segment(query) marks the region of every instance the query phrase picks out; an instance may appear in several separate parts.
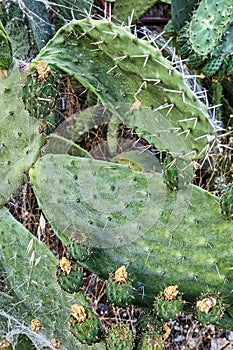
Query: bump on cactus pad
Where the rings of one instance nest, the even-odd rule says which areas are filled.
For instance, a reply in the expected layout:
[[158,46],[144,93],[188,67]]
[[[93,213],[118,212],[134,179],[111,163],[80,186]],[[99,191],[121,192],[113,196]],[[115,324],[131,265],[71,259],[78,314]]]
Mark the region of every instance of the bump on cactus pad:
[[106,343],[106,349],[109,350],[133,350],[134,348],[134,336],[132,332],[128,326],[126,325],[113,325],[111,329],[105,339]]

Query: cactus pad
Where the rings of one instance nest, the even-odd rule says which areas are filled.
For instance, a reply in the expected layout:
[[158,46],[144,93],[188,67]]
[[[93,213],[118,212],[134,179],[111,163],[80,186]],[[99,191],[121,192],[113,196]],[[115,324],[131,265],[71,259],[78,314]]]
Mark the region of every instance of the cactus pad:
[[70,320],[69,322],[70,326],[70,330],[71,332],[81,343],[91,345],[99,341],[102,333],[100,323],[97,317],[91,310],[87,308],[86,309],[81,305],[75,304],[71,306],[72,312],[70,316]]
[[[56,272],[57,280],[62,289],[68,292],[69,293],[73,293],[79,291],[83,283],[83,274],[82,267],[77,263],[72,262],[72,265],[66,258],[62,258]],[[64,264],[64,260],[66,260],[65,262]]]
[[185,299],[194,299],[205,288],[218,289],[230,300],[233,280],[232,263],[231,259],[233,242],[231,223],[226,221],[221,214],[218,198],[195,186],[191,185],[184,186],[181,190],[171,192],[167,191],[161,174],[154,173],[146,174],[133,171],[124,165],[90,159],[74,157],[66,155],[55,155],[47,154],[37,162],[30,171],[30,178],[40,206],[61,240],[67,245],[70,238],[80,238],[77,228],[86,234],[93,249],[92,258],[81,264],[107,279],[111,272],[118,266],[129,264],[127,269],[134,278],[133,284],[136,289],[143,286],[145,293],[151,297],[141,299],[142,303],[151,303],[151,298],[159,292],[160,286],[178,284],[180,289],[185,292]]
[[0,205],[2,205],[8,201],[11,196],[17,194],[24,180],[24,173],[28,170],[38,157],[41,145],[42,145],[42,137],[39,133],[39,123],[31,118],[25,110],[23,102],[21,101],[22,93],[22,89],[21,85],[26,77],[22,74],[16,68],[11,71],[8,77],[4,77],[0,71],[0,99],[1,103],[0,116],[0,152],[1,156],[0,167],[0,176],[1,180],[0,189]]
[[212,292],[207,292],[201,294],[196,303],[195,313],[194,314],[198,321],[204,324],[218,324],[222,318],[224,314],[224,310],[225,310],[222,297],[217,293]]
[[177,287],[178,286],[170,286],[166,288],[165,288],[163,292],[161,292],[155,297],[154,306],[154,311],[156,315],[162,319],[167,322],[175,319],[179,316],[180,316],[183,308],[184,302],[182,299],[182,295],[178,292]]
[[226,189],[222,192],[221,201],[221,207],[223,215],[229,220],[233,220],[233,184],[229,184]]

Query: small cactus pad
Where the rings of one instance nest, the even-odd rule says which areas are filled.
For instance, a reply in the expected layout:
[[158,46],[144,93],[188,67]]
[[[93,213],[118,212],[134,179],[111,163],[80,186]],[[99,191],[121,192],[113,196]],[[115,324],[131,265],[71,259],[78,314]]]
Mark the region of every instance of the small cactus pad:
[[163,171],[164,181],[169,191],[170,190],[171,191],[178,190],[178,183],[179,177],[178,170],[177,168],[175,159],[173,158],[171,154],[167,153],[166,157],[163,164]]
[[132,332],[128,326],[126,325],[113,325],[106,337],[105,339],[106,345],[106,349],[109,350],[133,350],[134,348],[134,336]]
[[62,258],[56,272],[57,278],[57,280],[62,289],[70,293],[73,293],[79,291],[83,283],[83,274],[82,267],[77,263],[71,263],[68,259],[64,258]]
[[155,297],[154,306],[154,310],[155,314],[165,321],[173,320],[180,316],[181,312],[183,308],[184,302],[182,299],[182,295],[178,292],[177,286],[170,286],[166,288]]
[[78,241],[70,241],[68,245],[67,246],[67,250],[71,258],[77,261],[83,262],[84,261],[89,258],[89,257],[91,254],[91,250],[86,244],[85,246],[85,242],[83,243],[82,243]]
[[106,283],[106,295],[108,299],[108,301],[120,307],[124,307],[132,302],[134,295],[133,297],[132,281],[129,280],[128,274],[126,271],[125,266],[121,266],[115,273],[113,278],[111,275]]
[[137,347],[137,350],[164,350],[165,348],[164,339],[159,335],[158,335],[156,331],[155,331],[149,330],[151,331],[146,331],[142,336]]
[[204,324],[218,324],[224,315],[225,308],[223,302],[223,300],[219,293],[210,292],[206,292],[201,294],[196,303],[195,312],[194,314],[198,321]]
[[81,343],[91,345],[99,341],[101,337],[102,332],[99,320],[98,319],[92,311],[88,308],[85,309],[82,305],[75,304],[71,306],[72,312],[70,316],[70,320],[69,322],[70,326],[70,330],[71,332]]
[[233,220],[233,183],[232,183],[228,185],[226,189],[223,190],[221,198],[221,209],[224,216],[229,220]]

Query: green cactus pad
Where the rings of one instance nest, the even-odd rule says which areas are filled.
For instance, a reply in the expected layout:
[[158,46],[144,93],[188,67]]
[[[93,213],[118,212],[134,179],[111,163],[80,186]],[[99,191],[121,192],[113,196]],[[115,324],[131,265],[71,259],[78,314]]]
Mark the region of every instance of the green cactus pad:
[[[161,52],[145,40],[138,39],[125,27],[120,27],[103,20],[84,19],[79,21],[74,20],[60,29],[50,42],[43,49],[32,63],[33,67],[41,60],[48,62],[48,64],[73,76],[84,86],[96,93],[102,103],[118,116],[119,121],[130,127],[134,127],[146,137],[150,136],[150,141],[158,148],[162,145],[158,137],[159,132],[157,124],[157,130],[152,133],[149,126],[156,123],[157,118],[163,121],[169,129],[173,131],[194,159],[206,146],[209,142],[208,134],[215,135],[215,130],[208,117],[207,109],[189,89],[182,76],[167,59],[162,56]],[[147,129],[142,128],[143,117],[136,110],[144,107],[143,115],[145,114]],[[165,125],[160,125],[164,131]],[[97,64],[99,70],[95,69]]]
[[69,273],[65,273],[61,268],[59,265],[57,268],[56,274],[57,278],[57,281],[63,290],[67,291],[69,293],[73,293],[79,291],[83,284],[83,274],[82,267],[77,263],[72,263],[71,266],[71,270]]
[[170,155],[172,154],[167,153],[166,157],[163,164],[163,171],[164,181],[168,189],[169,190],[173,191],[174,190],[178,190],[179,182],[179,176],[178,171],[176,165],[175,159]]
[[233,220],[233,184],[229,184],[226,189],[223,190],[221,198],[221,207],[223,215],[229,220]]
[[0,116],[0,176],[1,180],[0,187],[0,205],[2,205],[8,201],[11,196],[17,194],[24,180],[24,174],[31,166],[35,161],[39,155],[40,149],[43,141],[42,137],[39,133],[39,122],[31,118],[25,110],[23,102],[21,101],[22,93],[22,89],[21,85],[24,81],[25,76],[16,69],[10,72],[8,77],[3,76],[0,72],[0,99],[1,103]]
[[164,350],[165,348],[164,340],[163,340],[161,336],[159,336],[156,332],[157,331],[150,331],[146,331],[142,336],[137,347],[137,350]]
[[73,157],[66,155],[48,155],[39,160],[30,171],[30,178],[40,206],[56,232],[63,242],[67,244],[70,238],[80,237],[77,228],[85,233],[93,248],[92,258],[86,261],[83,265],[106,279],[110,273],[123,264],[129,264],[127,269],[134,279],[134,287],[144,293],[148,297],[138,298],[138,302],[151,305],[153,298],[159,291],[161,286],[175,284],[185,293],[184,297],[193,300],[202,290],[208,288],[217,289],[232,302],[231,290],[233,281],[232,258],[233,239],[231,223],[226,221],[222,215],[218,202],[218,198],[195,186],[189,185],[178,191],[172,192],[167,191],[161,174],[144,174],[140,172],[134,172],[124,165],[90,159]]
[[113,13],[114,17],[116,17],[117,22],[126,21],[124,22],[128,23],[129,18],[132,18],[132,23],[134,23],[145,13],[158,1],[156,0],[145,0],[134,2],[136,1],[130,0],[126,2],[122,0],[113,0],[114,7],[113,8]]
[[200,322],[204,324],[219,324],[221,320],[223,317],[225,309],[223,302],[223,299],[218,293],[210,292],[202,293],[201,294],[196,303],[196,305],[194,315],[197,319]]
[[156,331],[157,335],[159,335],[163,334],[163,326],[161,321],[151,312],[150,313],[144,312],[139,318],[137,326],[137,334],[140,335],[148,331]]
[[80,262],[84,261],[90,257],[91,253],[91,248],[84,244],[78,241],[71,241],[67,246],[67,250],[71,258],[77,261],[81,261]]
[[167,322],[171,320],[175,320],[178,316],[180,316],[183,309],[184,303],[182,296],[179,295],[175,300],[165,300],[163,292],[161,292],[155,297],[154,304],[154,311],[157,316],[161,319]]
[[77,322],[77,320],[71,315],[69,320],[70,328],[71,333],[83,344],[86,344],[91,345],[97,342],[99,342],[102,335],[102,331],[99,319],[97,317],[89,308],[86,308],[86,310],[87,318],[82,322]]
[[190,23],[189,29],[190,37],[190,42],[193,50],[197,53],[202,56],[206,56],[213,50],[224,33],[229,25],[233,18],[233,6],[231,0],[225,0],[221,1],[217,0],[202,0],[199,5],[197,10],[194,14]]
[[209,76],[213,75],[219,70],[221,66],[224,61],[224,57],[219,56],[219,57],[213,59],[208,61],[204,66],[202,69],[202,71],[205,75]]
[[132,282],[128,281],[124,283],[117,283],[111,278],[109,278],[106,283],[106,295],[109,302],[112,303],[117,306],[121,307],[125,307],[133,302],[134,294],[132,287]]
[[[7,209],[4,208],[0,210],[0,269],[1,273],[5,278],[5,282],[8,288],[8,293],[0,292],[0,319],[1,329],[0,333],[11,337],[12,333],[19,335],[22,334],[29,336],[34,345],[32,349],[39,348],[51,348],[51,339],[55,337],[61,340],[63,347],[67,349],[82,349],[80,342],[74,337],[70,336],[67,320],[69,316],[69,309],[72,304],[86,302],[82,291],[73,295],[63,292],[56,282],[55,272],[58,261],[52,252],[11,215]],[[42,320],[42,327],[39,333],[32,332],[30,326],[31,320],[36,318]],[[27,344],[24,342],[19,345],[21,349],[28,349]],[[97,348],[100,350],[106,349],[103,345]],[[14,340],[14,346],[17,342],[17,338],[10,338]],[[90,348],[85,346],[84,350],[88,350]]]
[[[23,88],[23,98],[25,105],[25,107],[32,117],[35,118],[44,120],[46,124],[45,127],[47,135],[48,134],[53,131],[61,121],[63,121],[61,110],[61,91],[65,77],[59,72],[50,70],[49,65],[47,68],[48,72],[46,74],[46,69],[45,67],[44,77],[40,78],[35,68],[27,74],[27,78]],[[46,65],[46,62],[43,63]]]
[[129,328],[127,325],[113,325],[106,337],[105,339],[106,345],[106,349],[109,350],[133,350],[134,348],[134,337],[133,333]]

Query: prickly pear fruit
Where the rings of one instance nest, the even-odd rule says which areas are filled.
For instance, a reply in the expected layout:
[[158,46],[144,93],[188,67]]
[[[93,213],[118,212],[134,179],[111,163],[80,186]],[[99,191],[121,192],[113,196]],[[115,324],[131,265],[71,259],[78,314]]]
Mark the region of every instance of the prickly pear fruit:
[[60,261],[60,263],[57,269],[56,276],[57,274],[57,280],[60,285],[62,289],[70,293],[73,293],[78,291],[82,285],[83,283],[83,274],[82,267],[77,263],[72,263],[67,259],[64,256]]
[[154,306],[154,310],[157,316],[167,322],[167,321],[176,319],[181,313],[183,306],[184,302],[183,302],[181,293],[178,290],[176,285],[174,286],[170,286],[166,288],[155,297]]
[[109,333],[108,334],[105,339],[106,343],[106,349],[109,350],[133,350],[134,348],[134,336],[132,332],[128,326],[126,325],[113,325]]
[[81,343],[91,345],[99,341],[101,337],[102,332],[99,320],[95,314],[88,308],[85,309],[82,305],[76,304],[75,304],[71,306],[72,312],[70,316],[70,321],[69,321],[71,333],[78,338],[78,339]]
[[115,273],[114,277],[112,276],[111,275],[106,283],[106,294],[109,301],[110,302],[120,307],[125,307],[126,305],[131,303],[133,299],[133,295],[132,282],[129,278],[125,268],[125,266],[121,266]]
[[212,292],[208,291],[209,292],[203,293],[201,294],[196,303],[195,312],[194,314],[198,321],[204,324],[217,324],[221,320],[224,315],[225,308],[224,306],[222,297],[217,293]]

